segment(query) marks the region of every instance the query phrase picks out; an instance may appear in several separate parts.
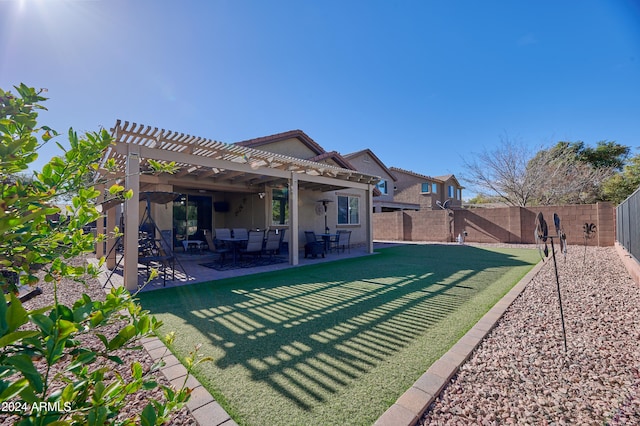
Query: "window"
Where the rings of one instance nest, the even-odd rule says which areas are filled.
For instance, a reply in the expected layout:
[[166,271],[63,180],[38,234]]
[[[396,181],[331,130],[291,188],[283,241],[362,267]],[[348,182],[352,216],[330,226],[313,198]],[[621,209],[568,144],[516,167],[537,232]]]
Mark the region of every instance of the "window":
[[387,181],[383,179],[384,180],[380,180],[376,186],[380,191],[383,194],[387,194]]
[[456,192],[454,186],[450,185],[448,187],[448,197],[451,198],[455,198]]
[[272,189],[272,225],[284,225],[289,223],[288,195],[288,188],[282,189]]
[[359,198],[350,196],[338,196],[337,209],[338,207],[338,224],[359,224]]
[[426,183],[422,183],[421,192],[423,193],[427,193],[431,192],[431,183],[429,182],[424,182]]
[[433,183],[435,184],[432,184],[432,191],[430,191],[434,194],[437,194],[438,192],[438,188],[437,184]]

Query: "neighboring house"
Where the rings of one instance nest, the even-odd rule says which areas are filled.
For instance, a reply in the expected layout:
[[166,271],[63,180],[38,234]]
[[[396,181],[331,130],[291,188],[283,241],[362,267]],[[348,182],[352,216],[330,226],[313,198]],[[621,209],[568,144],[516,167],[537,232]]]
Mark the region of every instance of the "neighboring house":
[[[110,132],[115,142],[105,152],[102,162],[114,161],[117,168],[114,175],[100,168],[97,178],[119,183],[133,191],[134,197],[125,201],[103,202],[107,228],[112,229],[117,225],[124,225],[124,283],[127,289],[135,290],[138,283],[138,227],[147,214],[152,216],[159,230],[173,235],[174,243],[192,239],[204,231],[213,231],[217,228],[269,228],[286,229],[286,238],[289,243],[289,262],[298,265],[300,252],[304,244],[304,231],[312,230],[318,233],[324,231],[326,223],[333,233],[337,229],[352,230],[351,245],[365,245],[368,252],[373,252],[372,198],[379,177],[358,171],[337,152],[327,152],[303,132],[298,130],[231,144],[118,120]],[[149,160],[175,162],[178,169],[176,174],[147,175]],[[150,203],[147,193],[176,195],[173,201]],[[116,242],[108,241],[106,251],[110,255],[106,262],[109,267],[115,266],[115,253],[109,249]],[[123,203],[122,223],[116,223],[121,217],[119,209]],[[104,233],[100,222],[98,232]]]
[[377,191],[374,191],[373,204],[374,212],[384,212],[400,210],[419,210],[420,204],[408,202],[402,202],[395,197],[397,179],[394,175],[376,155],[369,149],[365,149],[360,151],[344,155],[344,157],[358,170],[365,173],[382,177],[377,186]]
[[458,208],[462,206],[462,187],[457,180],[454,175],[450,175],[433,177],[394,167],[389,169],[396,177],[396,183],[395,200],[401,202],[418,204],[420,208],[429,210],[438,209],[448,201],[448,206],[454,208]]

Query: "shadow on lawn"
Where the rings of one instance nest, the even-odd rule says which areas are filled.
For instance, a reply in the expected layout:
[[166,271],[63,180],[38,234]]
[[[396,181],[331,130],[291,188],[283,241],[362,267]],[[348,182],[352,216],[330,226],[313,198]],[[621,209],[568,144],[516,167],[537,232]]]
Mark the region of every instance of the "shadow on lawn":
[[485,289],[505,272],[504,267],[531,266],[508,255],[467,246],[450,246],[402,246],[385,249],[378,255],[292,269],[216,282],[156,291],[140,295],[143,306],[156,314],[168,313],[178,316],[210,339],[210,343],[224,349],[224,355],[215,361],[216,367],[223,370],[240,364],[250,372],[251,380],[264,382],[303,410],[308,410],[325,400],[327,395],[339,391],[379,364],[391,361],[395,354],[456,310],[465,302]]

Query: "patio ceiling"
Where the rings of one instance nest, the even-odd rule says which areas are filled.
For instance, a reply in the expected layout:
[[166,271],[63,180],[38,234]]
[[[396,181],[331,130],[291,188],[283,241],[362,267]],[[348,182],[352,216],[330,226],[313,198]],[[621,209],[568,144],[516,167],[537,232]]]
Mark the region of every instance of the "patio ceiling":
[[[148,159],[168,162],[175,161],[178,171],[174,175],[165,176],[170,184],[195,188],[222,188],[250,190],[267,186],[284,186],[295,173],[297,176],[299,188],[307,190],[330,191],[346,188],[358,188],[365,189],[378,182],[379,177],[366,174],[353,170],[241,146],[129,122],[117,120],[110,132],[116,143],[108,149],[103,161],[112,158],[124,177],[127,157],[132,152],[139,152],[141,172],[149,169]],[[157,183],[158,177],[142,175],[140,180],[141,185]]]

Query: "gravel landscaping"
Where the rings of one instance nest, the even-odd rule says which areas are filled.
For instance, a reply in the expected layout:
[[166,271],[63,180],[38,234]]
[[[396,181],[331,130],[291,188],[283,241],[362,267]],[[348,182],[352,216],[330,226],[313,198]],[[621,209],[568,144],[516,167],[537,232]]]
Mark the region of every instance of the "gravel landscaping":
[[538,424],[543,425],[604,424],[619,425],[640,424],[640,287],[634,283],[613,247],[599,248],[570,247],[566,259],[558,254],[557,261],[565,321],[568,349],[565,353],[554,266],[552,257],[509,309],[420,420],[420,425],[459,424]]

